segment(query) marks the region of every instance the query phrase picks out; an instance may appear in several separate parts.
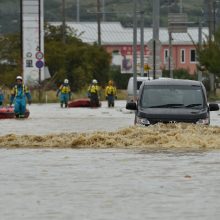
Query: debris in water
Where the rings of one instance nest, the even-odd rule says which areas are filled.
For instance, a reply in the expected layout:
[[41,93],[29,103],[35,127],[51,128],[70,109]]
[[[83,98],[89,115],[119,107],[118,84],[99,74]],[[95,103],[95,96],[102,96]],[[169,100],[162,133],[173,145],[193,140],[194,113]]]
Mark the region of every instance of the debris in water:
[[159,150],[159,151],[168,150],[187,150],[191,151],[198,150],[220,149],[220,127],[208,126],[203,126],[181,123],[183,124],[158,124],[147,127],[138,127],[136,126],[130,127],[113,132],[104,132],[84,133],[54,134],[42,136],[32,135],[19,135],[11,134],[3,136],[0,136],[0,147],[3,148],[121,148],[140,149],[152,151]]
[[185,177],[183,178],[189,179],[193,178],[189,175],[185,175]]

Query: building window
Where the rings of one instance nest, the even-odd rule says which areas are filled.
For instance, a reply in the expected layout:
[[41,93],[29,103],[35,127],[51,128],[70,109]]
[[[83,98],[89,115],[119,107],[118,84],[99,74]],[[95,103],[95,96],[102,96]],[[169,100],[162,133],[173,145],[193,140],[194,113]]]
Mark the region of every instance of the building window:
[[112,55],[119,55],[119,50],[113,50],[112,53]]
[[191,49],[190,54],[190,61],[191,63],[195,63],[196,61],[196,50],[195,49]]
[[164,63],[168,63],[169,57],[169,51],[170,50],[166,49],[164,51]]
[[181,63],[185,63],[185,49],[181,49],[181,50],[180,54],[181,52],[180,60],[181,58]]

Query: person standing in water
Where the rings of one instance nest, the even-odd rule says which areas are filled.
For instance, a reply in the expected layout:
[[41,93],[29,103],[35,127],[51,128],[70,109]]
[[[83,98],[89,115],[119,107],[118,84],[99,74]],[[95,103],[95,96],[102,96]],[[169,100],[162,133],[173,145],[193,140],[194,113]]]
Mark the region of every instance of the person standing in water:
[[21,76],[17,76],[16,79],[16,83],[14,87],[12,88],[10,100],[10,107],[14,102],[14,110],[16,118],[23,118],[25,117],[26,105],[26,97],[27,99],[29,104],[31,104],[31,95],[28,89],[23,83],[23,79]]
[[4,94],[2,88],[0,86],[0,107],[3,105],[4,101]]
[[69,84],[69,80],[67,79],[65,79],[64,82],[59,88],[57,92],[57,97],[58,97],[60,93],[60,105],[62,109],[63,107],[64,104],[66,109],[68,106],[68,102],[71,98],[71,90]]

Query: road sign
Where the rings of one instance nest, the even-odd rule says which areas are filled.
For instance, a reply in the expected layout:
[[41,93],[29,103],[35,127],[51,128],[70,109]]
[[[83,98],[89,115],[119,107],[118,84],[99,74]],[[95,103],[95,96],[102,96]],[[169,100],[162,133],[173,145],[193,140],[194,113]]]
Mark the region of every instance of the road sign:
[[[160,41],[161,40],[155,40],[156,46],[156,54],[160,54],[161,47],[162,45]],[[148,41],[147,45],[152,55],[153,51],[154,43],[154,39],[150,39],[152,40]]]
[[170,33],[186,33],[187,31],[187,23],[188,17],[187,19],[187,14],[183,13],[170,13],[168,16],[168,29]]
[[[159,40],[155,40],[155,47],[156,45],[155,50],[155,69],[158,70],[160,69],[161,62],[160,53],[162,44],[161,43]],[[154,39],[151,39],[147,44],[148,47],[150,51],[150,56],[148,58],[147,64],[148,62],[148,64],[151,68],[152,70],[154,67],[154,60],[153,56],[154,52],[153,49],[154,51]]]
[[36,63],[36,67],[40,69],[44,66],[44,62],[40,60],[39,59]]
[[42,52],[40,51],[38,51],[35,55],[36,59],[40,60],[43,59],[44,56]]
[[26,57],[30,58],[31,56],[32,58],[32,53],[31,52],[27,52],[26,55]]
[[151,70],[151,68],[148,64],[144,64],[144,71],[146,72],[150,70]]

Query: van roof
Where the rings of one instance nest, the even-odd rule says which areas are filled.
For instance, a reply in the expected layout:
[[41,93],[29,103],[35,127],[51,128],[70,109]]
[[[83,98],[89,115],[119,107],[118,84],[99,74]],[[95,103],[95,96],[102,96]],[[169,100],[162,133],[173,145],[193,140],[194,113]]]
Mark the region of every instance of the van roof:
[[199,81],[191,80],[175,79],[155,79],[157,80],[145,81],[144,80],[144,85],[180,85],[197,86],[201,86],[201,82]]
[[[139,81],[150,80],[148,79],[152,80],[154,78],[150,77],[145,76],[147,77],[145,77],[137,76],[137,80]],[[130,77],[129,80],[133,80],[133,77]]]

